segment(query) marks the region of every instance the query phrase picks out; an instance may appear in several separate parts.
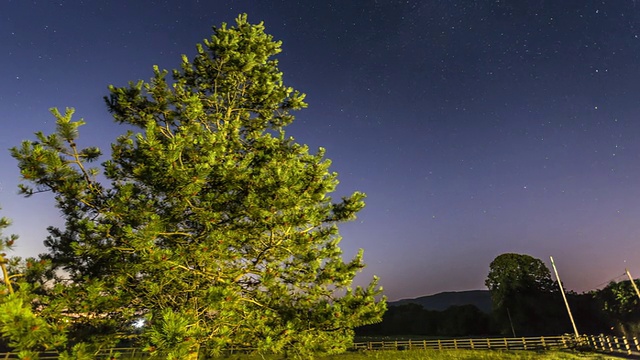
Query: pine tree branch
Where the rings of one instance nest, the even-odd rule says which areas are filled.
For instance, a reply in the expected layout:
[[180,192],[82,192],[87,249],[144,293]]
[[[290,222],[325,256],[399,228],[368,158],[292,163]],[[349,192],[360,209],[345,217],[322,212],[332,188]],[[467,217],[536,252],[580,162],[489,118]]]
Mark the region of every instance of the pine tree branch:
[[6,262],[7,262],[3,255],[0,255],[0,268],[1,268],[5,284],[10,294],[14,294],[13,286],[12,286],[10,278],[8,274],[6,266]]

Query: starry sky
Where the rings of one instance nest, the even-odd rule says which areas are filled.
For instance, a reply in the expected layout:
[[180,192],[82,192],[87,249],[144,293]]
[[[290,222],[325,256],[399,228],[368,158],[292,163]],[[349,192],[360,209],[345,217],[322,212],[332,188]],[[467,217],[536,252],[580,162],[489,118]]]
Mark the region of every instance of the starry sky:
[[15,222],[8,232],[19,234],[15,255],[32,256],[42,252],[47,226],[63,224],[49,193],[25,199],[18,195],[19,169],[7,150],[38,131],[53,132],[54,122],[47,109],[71,107],[89,124],[81,128],[79,145],[98,145],[108,154],[110,141],[125,130],[111,119],[102,100],[110,83],[121,87],[131,80],[150,79],[154,63],[169,70],[179,66],[181,54],[194,55],[196,44],[211,35],[211,26],[233,22],[239,13],[247,13],[251,22],[265,21],[267,32],[284,42],[279,58],[286,84],[306,93],[309,108],[299,112],[287,133],[314,149],[323,145],[341,182],[336,196],[359,190],[368,193],[367,206],[356,221],[341,227],[343,251],[348,259],[364,247],[367,267],[355,282],[365,285],[373,274],[379,275],[390,301],[445,291],[483,289],[490,262],[502,252],[527,253],[548,263],[553,255],[566,288],[580,292],[604,286],[609,280],[621,278],[625,268],[640,277],[640,26],[640,4],[633,0],[602,1],[582,0],[449,0],[251,1],[1,0],[0,11],[0,212]]

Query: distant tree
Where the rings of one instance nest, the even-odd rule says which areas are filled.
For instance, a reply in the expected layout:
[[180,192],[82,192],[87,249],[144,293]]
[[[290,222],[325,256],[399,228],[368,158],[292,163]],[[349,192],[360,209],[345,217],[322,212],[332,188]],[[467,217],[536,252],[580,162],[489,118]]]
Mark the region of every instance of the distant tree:
[[[57,286],[32,306],[45,308],[51,304],[70,317],[69,344],[80,343],[92,350],[132,338],[147,345],[147,351],[174,359],[195,359],[198,353],[218,353],[228,347],[253,347],[262,352],[299,354],[342,352],[352,340],[354,326],[379,322],[385,309],[385,300],[375,301],[381,290],[374,279],[367,288],[350,288],[355,274],[364,267],[361,251],[352,261],[343,262],[337,224],[353,219],[364,205],[362,193],[357,192],[336,202],[330,196],[338,182],[321,148],[315,155],[286,135],[283,129],[295,119],[289,112],[306,107],[303,94],[283,85],[282,75],[273,56],[279,53],[281,44],[265,33],[263,24],[251,25],[245,15],[238,17],[236,27],[215,27],[213,36],[198,47],[193,61],[183,56],[182,68],[173,72],[173,82],[166,80],[167,72],[155,67],[152,81],[131,83],[126,87],[111,87],[106,103],[116,122],[138,130],[116,138],[110,159],[103,164],[103,171],[88,166],[102,154],[96,147],[78,147],[78,128],[85,122],[72,120],[73,109],[63,114],[53,109],[57,126],[55,134],[37,133],[37,141],[26,141],[12,152],[27,183],[20,188],[28,196],[41,191],[52,191],[66,221],[64,229],[51,228],[44,259],[66,279],[55,279]],[[139,336],[132,332],[132,323],[145,319]]]
[[[403,334],[414,334],[420,332],[418,327],[423,310],[422,306],[415,304],[405,304],[400,306],[390,308],[387,312],[388,313],[386,330],[388,334],[402,335]],[[384,324],[385,317],[383,315],[383,320],[382,324]]]
[[397,306],[390,306],[384,315],[381,323],[364,326],[357,329],[357,335],[436,335],[440,317],[438,311],[433,311],[425,310],[421,305],[410,303]]
[[578,331],[583,334],[612,334],[615,323],[603,310],[602,303],[596,297],[596,291],[584,293],[579,294],[574,292],[568,292],[567,296]]
[[[598,302],[602,310],[609,320],[609,322],[616,332],[632,337],[635,336],[640,336],[640,300],[635,292],[631,283],[629,280],[617,282],[610,282],[605,288],[595,292],[594,297]],[[637,286],[640,286],[640,280],[635,279]]]
[[528,255],[510,253],[506,253],[495,258],[490,265],[490,270],[485,283],[491,293],[492,301],[492,315],[501,333],[506,334],[512,334],[512,325],[517,335],[534,334],[550,334],[564,331],[566,327],[562,321],[566,316],[562,317],[562,300],[548,269],[542,261]]
[[473,304],[453,306],[448,308],[440,313],[440,321],[438,325],[438,331],[437,335],[454,337],[457,336],[486,335],[490,334],[489,320],[489,315],[481,311]]
[[416,303],[407,303],[399,306],[389,306],[388,310],[384,315],[381,323],[361,327],[356,330],[357,334],[365,336],[378,335],[412,335],[435,336],[455,336],[486,335],[490,334],[489,321],[489,315],[481,311],[473,305],[452,306],[443,311],[428,310]]

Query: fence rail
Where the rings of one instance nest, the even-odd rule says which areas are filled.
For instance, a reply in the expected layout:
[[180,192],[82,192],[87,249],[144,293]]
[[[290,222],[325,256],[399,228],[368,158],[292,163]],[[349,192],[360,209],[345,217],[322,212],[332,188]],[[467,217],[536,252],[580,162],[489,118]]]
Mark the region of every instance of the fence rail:
[[601,335],[583,335],[581,337],[583,345],[586,346],[595,351],[602,352],[623,354],[631,356],[640,357],[640,343],[637,337],[628,338],[624,336],[620,337]]
[[[431,340],[403,340],[356,342],[352,345],[352,350],[436,350],[459,349],[488,350],[546,350],[582,348],[597,352],[616,354],[623,354],[629,356],[640,357],[640,342],[637,337],[629,338],[604,335],[582,335],[577,338],[572,335],[562,335],[558,336],[525,337],[511,338],[462,338]],[[96,355],[95,359],[110,359],[117,354],[128,356],[143,356],[148,355],[139,348],[114,348],[101,351]],[[58,354],[54,352],[41,352],[39,358],[43,360],[49,360],[58,359]],[[8,360],[19,359],[17,353],[0,353],[0,360]],[[237,348],[234,353],[243,350]]]
[[640,357],[640,342],[637,337],[630,338],[605,335],[582,335],[577,338],[572,335],[562,335],[558,336],[525,337],[513,338],[467,338],[431,340],[378,341],[360,342],[354,343],[353,348],[357,350],[393,350],[430,349],[434,350],[457,349],[472,349],[479,350],[483,349],[502,350],[546,350],[580,348],[587,349],[592,351]]
[[[95,355],[95,359],[113,359],[118,354],[118,356],[123,355],[130,357],[136,356],[141,357],[149,356],[148,352],[144,352],[141,348],[113,348],[100,351]],[[57,360],[59,356],[58,352],[52,351],[45,352],[39,352],[39,360]],[[8,353],[0,353],[0,360],[12,360],[19,359],[18,354],[14,352],[10,352]]]
[[574,336],[564,335],[562,336],[526,337],[512,338],[462,338],[431,340],[380,341],[358,342],[352,347],[356,350],[406,350],[421,349],[426,350],[430,349],[434,350],[457,349],[470,349],[479,350],[483,349],[504,350],[547,350],[573,347],[576,344]]

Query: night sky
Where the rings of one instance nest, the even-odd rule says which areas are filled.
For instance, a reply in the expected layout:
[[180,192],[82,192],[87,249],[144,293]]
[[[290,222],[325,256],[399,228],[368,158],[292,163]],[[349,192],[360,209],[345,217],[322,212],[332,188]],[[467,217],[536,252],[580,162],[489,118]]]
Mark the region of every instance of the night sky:
[[0,4],[0,199],[2,214],[15,220],[9,232],[20,235],[15,254],[28,257],[43,252],[47,226],[63,224],[49,193],[25,199],[17,195],[18,169],[8,150],[37,131],[52,132],[55,125],[49,107],[71,107],[89,123],[80,130],[80,145],[98,145],[109,155],[109,143],[125,129],[112,120],[102,99],[110,83],[121,87],[131,80],[150,79],[154,63],[169,70],[179,66],[181,53],[193,57],[196,44],[211,35],[211,26],[234,22],[238,14],[246,12],[251,22],[265,21],[266,31],[284,42],[279,58],[286,84],[307,94],[308,109],[298,112],[287,133],[313,148],[325,147],[341,182],[336,197],[358,190],[368,194],[367,205],[356,221],[340,227],[346,259],[364,247],[367,266],[356,282],[363,285],[376,273],[391,300],[448,291],[482,289],[492,259],[505,252],[527,253],[548,263],[553,255],[566,288],[580,292],[603,286],[628,270],[640,277],[640,19],[640,4],[633,0],[601,1],[548,0],[318,1],[101,1],[3,0]]

